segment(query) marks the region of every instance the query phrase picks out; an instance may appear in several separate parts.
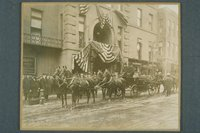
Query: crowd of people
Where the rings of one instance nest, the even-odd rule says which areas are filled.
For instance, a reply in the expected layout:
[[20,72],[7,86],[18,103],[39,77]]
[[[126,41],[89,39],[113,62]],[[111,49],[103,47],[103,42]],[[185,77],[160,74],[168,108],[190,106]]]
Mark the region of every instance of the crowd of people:
[[68,83],[69,85],[73,84],[75,80],[73,79],[89,79],[87,80],[94,79],[99,81],[101,81],[97,84],[102,86],[104,85],[110,81],[112,77],[125,77],[134,78],[145,77],[156,81],[162,83],[165,87],[165,91],[167,95],[170,95],[174,82],[175,81],[173,76],[169,73],[164,77],[162,73],[160,71],[156,71],[154,75],[148,75],[142,74],[137,71],[123,71],[120,76],[119,73],[115,72],[116,73],[112,73],[107,69],[105,69],[103,73],[100,69],[98,72],[94,72],[93,74],[89,73],[75,73],[73,74],[69,69],[68,71],[67,66],[61,66],[63,67],[58,66],[55,71],[52,75],[48,74],[44,74],[40,76],[37,77],[32,75],[24,75],[23,81],[23,85],[25,100],[39,97],[40,95],[41,90],[42,90],[44,94],[44,98],[47,99],[49,94],[58,93],[56,92],[56,88],[61,86],[62,84],[66,82],[67,79],[70,79],[70,83]]

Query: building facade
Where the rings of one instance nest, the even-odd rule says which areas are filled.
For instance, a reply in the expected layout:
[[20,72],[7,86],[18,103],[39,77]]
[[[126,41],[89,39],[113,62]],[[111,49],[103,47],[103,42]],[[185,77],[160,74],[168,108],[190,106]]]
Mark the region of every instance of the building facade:
[[[171,22],[177,25],[177,20],[172,22],[172,19],[178,19],[174,17],[171,18],[171,14],[167,15],[166,11],[159,9],[157,5],[146,5],[114,4],[84,4],[69,3],[65,4],[50,4],[46,5],[38,4],[23,4],[22,7],[23,51],[23,70],[24,74],[29,74],[40,75],[44,73],[47,74],[52,74],[57,66],[61,66],[66,65],[70,71],[75,68],[74,60],[74,56],[86,46],[87,46],[90,41],[94,41],[111,45],[119,48],[122,58],[121,62],[126,64],[135,66],[140,71],[143,66],[147,66],[150,64],[156,64],[159,60],[163,60],[162,64],[168,63],[169,61],[165,56],[166,43],[163,42],[169,42],[175,46],[168,51],[174,51],[174,49],[178,44],[173,36],[169,38],[164,34],[166,29],[164,22],[169,18]],[[88,71],[94,72],[102,68],[108,68],[118,72],[122,67],[119,60],[112,63],[106,63],[102,62],[94,51],[91,51],[89,60]],[[162,21],[163,34],[161,34],[158,25],[162,23],[159,22]],[[160,58],[159,53],[160,48],[162,51],[162,58]],[[106,24],[102,26],[105,17]],[[168,72],[168,68],[163,68],[163,70]],[[166,14],[163,18],[162,14]],[[164,39],[170,39],[168,41]],[[174,54],[175,57],[178,54]],[[170,70],[174,68],[170,68]]]
[[159,9],[158,15],[159,23],[158,45],[159,53],[158,52],[159,56],[158,62],[160,62],[163,69],[163,71],[165,74],[169,72],[174,74],[177,73],[178,69],[178,65],[179,61],[178,62],[179,55],[178,50],[179,52],[179,40],[178,16],[177,14],[167,8],[161,8],[163,9]]

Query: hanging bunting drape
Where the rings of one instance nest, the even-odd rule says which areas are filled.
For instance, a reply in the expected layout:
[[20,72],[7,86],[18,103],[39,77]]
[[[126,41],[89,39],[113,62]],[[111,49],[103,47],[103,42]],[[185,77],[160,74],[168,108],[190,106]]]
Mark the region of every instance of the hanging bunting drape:
[[74,56],[74,60],[77,65],[85,72],[87,72],[88,66],[88,58],[90,50],[90,45],[87,45],[86,47],[81,50],[78,54]]
[[102,42],[91,41],[86,47],[81,50],[78,54],[74,56],[74,60],[81,69],[85,72],[89,71],[88,70],[88,67],[89,55],[91,48],[93,48],[104,63],[110,63],[116,60],[117,58],[117,57],[121,56],[120,50],[119,47],[110,45],[111,44],[100,43]]

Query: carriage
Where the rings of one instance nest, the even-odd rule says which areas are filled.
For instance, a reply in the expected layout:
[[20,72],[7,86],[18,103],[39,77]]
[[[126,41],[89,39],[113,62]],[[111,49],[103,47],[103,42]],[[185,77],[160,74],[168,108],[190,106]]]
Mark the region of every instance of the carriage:
[[127,87],[126,91],[128,88],[130,92],[130,96],[137,96],[143,92],[148,92],[149,95],[154,95],[156,93],[157,87],[157,82],[153,80],[149,77],[138,77],[134,78],[132,77],[128,77],[130,78],[125,78],[127,86]]

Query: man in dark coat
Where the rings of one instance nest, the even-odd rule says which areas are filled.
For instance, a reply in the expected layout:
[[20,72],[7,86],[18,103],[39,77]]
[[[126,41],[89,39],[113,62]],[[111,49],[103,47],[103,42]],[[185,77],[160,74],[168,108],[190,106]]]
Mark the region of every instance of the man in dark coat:
[[107,84],[111,78],[111,74],[106,68],[103,75],[103,80],[101,81],[99,85],[103,86]]
[[28,99],[28,95],[30,88],[30,80],[28,76],[26,75],[25,74],[23,81],[23,90],[25,98],[26,101]]
[[164,89],[166,90],[167,94],[165,95],[169,96],[171,94],[171,90],[173,86],[173,80],[170,74],[171,73],[167,73],[166,77],[164,79]]

